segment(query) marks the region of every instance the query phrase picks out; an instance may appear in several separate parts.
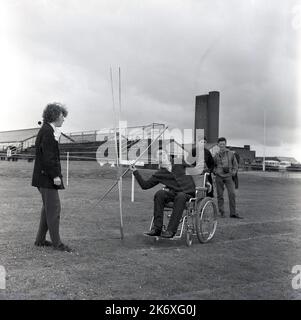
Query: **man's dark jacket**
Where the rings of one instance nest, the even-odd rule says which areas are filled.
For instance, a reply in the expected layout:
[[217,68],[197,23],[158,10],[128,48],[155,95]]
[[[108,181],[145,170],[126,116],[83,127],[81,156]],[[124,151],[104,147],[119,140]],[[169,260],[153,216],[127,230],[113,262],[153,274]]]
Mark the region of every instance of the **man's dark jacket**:
[[[39,131],[36,139],[35,146],[36,152],[36,156],[32,180],[32,186],[37,187],[55,189],[64,189],[61,172],[60,155],[59,147],[58,143],[55,139],[54,135],[54,131],[51,125],[45,122]],[[61,177],[62,184],[59,186],[54,185],[53,179],[57,177]]]
[[[204,148],[204,161],[207,167],[205,171],[209,172],[208,182],[212,185],[213,185],[213,182],[211,173],[213,172],[215,164],[214,159],[210,151],[206,148]],[[194,166],[196,165],[196,161],[193,159],[196,157],[197,153],[196,146],[193,146],[191,152],[188,156],[187,160],[188,162],[192,162],[193,160],[192,166]],[[213,199],[214,195],[213,187],[210,192],[207,192],[207,196],[212,197]]]
[[134,175],[142,189],[149,189],[159,184],[160,183],[164,185],[169,189],[177,193],[179,192],[183,192],[190,195],[194,196],[195,192],[195,185],[192,177],[186,174],[186,166],[181,164],[174,164],[172,167],[172,172],[170,172],[165,168],[161,168],[154,173],[148,180],[144,180],[138,171],[138,170],[134,171]]
[[[210,151],[206,148],[204,148],[204,160],[206,164],[207,168],[210,173],[213,172],[214,168],[214,159]],[[188,161],[191,161],[191,156],[194,157],[196,157],[196,147],[194,146],[193,145],[191,153],[188,158]],[[195,165],[195,161],[194,163],[191,165]]]

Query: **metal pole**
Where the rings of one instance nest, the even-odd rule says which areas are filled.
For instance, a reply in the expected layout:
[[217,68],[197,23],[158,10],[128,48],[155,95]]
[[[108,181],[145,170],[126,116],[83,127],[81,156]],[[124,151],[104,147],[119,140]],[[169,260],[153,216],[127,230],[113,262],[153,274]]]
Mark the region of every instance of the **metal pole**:
[[69,185],[69,152],[67,152],[67,175],[66,179],[68,179],[66,181],[68,187]]
[[[112,72],[112,68],[110,67],[111,88],[113,106],[114,120],[115,133],[114,134],[115,145],[116,159],[116,164],[118,168],[117,175],[117,180],[119,195],[119,201],[120,221],[120,229],[121,239],[125,238],[124,237],[123,230],[123,225],[122,206],[122,182],[120,177],[122,176],[120,172],[120,163],[119,158],[121,156],[120,151],[121,153],[121,145],[119,145],[119,156],[118,155],[118,150],[117,129],[117,121],[115,104],[114,95],[113,77]],[[120,127],[119,130],[119,144],[121,143],[121,136]],[[120,97],[120,84],[119,86],[119,108],[120,106],[121,106]],[[120,121],[120,107],[119,109],[118,118]],[[120,75],[120,71],[119,69],[119,73]],[[106,196],[107,192],[105,195]]]
[[135,177],[133,173],[132,175],[132,180],[131,195],[131,202],[134,202],[135,201],[134,196],[135,198]]
[[123,178],[122,171],[123,171],[122,168],[121,162],[122,158],[121,153],[122,155],[122,138],[121,129],[119,126],[119,158],[118,171],[119,177],[120,177],[118,181],[119,197],[119,202],[120,220],[120,229],[121,239],[125,238],[124,237],[123,226],[123,208],[122,204],[123,196],[123,186],[122,182],[123,182],[122,176]]
[[121,239],[125,238],[124,237],[123,226],[123,207],[122,203],[123,199],[123,191],[122,166],[121,162],[122,158],[122,137],[120,124],[121,116],[121,70],[119,66],[119,111],[118,115],[119,125],[119,168],[119,175],[120,177],[118,185],[119,189],[119,199],[120,219],[120,229]]
[[118,184],[119,192],[119,196],[120,202],[119,200],[120,217],[120,229],[121,239],[124,239],[123,224],[123,215],[122,198],[122,178],[120,178]]
[[263,170],[264,172],[266,168],[265,167],[266,151],[266,111],[264,108],[264,131],[263,136],[264,134],[263,140],[264,138],[263,158]]
[[121,70],[119,66],[119,119],[120,121],[121,113]]

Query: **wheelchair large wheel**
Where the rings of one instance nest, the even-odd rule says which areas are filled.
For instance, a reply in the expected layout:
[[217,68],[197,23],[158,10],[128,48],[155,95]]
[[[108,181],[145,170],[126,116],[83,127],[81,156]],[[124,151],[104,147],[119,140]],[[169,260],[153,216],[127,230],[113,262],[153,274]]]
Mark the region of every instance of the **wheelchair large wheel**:
[[205,243],[212,239],[215,233],[217,225],[217,207],[215,203],[212,198],[206,197],[198,202],[196,206],[195,219],[195,227],[198,239],[200,243]]

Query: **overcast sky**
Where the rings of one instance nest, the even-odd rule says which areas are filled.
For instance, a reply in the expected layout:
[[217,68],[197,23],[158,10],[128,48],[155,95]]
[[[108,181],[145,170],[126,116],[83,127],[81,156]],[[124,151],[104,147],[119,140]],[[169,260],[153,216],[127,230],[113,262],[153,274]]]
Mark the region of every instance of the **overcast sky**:
[[34,127],[41,118],[42,109],[48,102],[60,101],[68,107],[69,115],[64,128],[65,132],[100,129],[113,126],[113,113],[109,69],[113,67],[115,87],[117,91],[117,72],[120,65],[122,76],[122,119],[127,120],[129,125],[140,125],[155,122],[165,123],[174,128],[193,128],[195,96],[216,90],[221,92],[220,119],[220,135],[228,137],[230,145],[250,144],[261,156],[263,148],[263,109],[267,111],[267,154],[272,155],[283,155],[294,156],[301,162],[301,114],[299,110],[298,85],[300,81],[300,31],[298,27],[298,1],[266,0],[116,0],[0,0],[0,88],[1,96],[0,119],[0,130],[5,130]]

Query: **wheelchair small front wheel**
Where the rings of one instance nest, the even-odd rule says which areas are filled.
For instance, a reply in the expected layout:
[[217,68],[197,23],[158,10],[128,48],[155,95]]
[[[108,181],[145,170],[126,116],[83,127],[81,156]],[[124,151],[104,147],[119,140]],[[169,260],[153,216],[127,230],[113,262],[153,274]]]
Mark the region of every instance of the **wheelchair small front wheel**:
[[213,199],[209,197],[206,197],[198,202],[196,206],[195,219],[195,227],[198,239],[200,243],[205,243],[212,239],[215,233],[217,225],[217,211],[218,213],[217,207]]
[[186,233],[186,240],[185,238],[186,242],[186,244],[189,248],[192,244],[192,232],[191,230],[187,230]]

